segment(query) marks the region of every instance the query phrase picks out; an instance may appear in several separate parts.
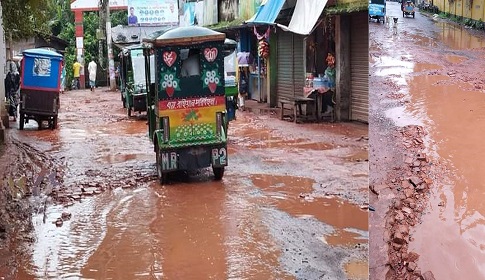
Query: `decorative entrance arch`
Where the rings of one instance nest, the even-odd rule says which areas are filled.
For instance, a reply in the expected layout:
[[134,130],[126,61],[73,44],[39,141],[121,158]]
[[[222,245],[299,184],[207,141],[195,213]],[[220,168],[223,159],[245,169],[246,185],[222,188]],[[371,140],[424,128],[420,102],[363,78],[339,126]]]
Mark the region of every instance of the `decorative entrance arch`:
[[[99,0],[72,0],[70,7],[74,13],[75,19],[75,25],[76,47],[76,55],[77,59],[81,64],[84,70],[84,47],[83,40],[84,36],[83,23],[83,13],[89,11],[99,11]],[[127,0],[109,0],[109,6],[110,10],[127,10]],[[81,88],[85,89],[85,78],[84,71],[81,71],[80,81],[81,85]]]

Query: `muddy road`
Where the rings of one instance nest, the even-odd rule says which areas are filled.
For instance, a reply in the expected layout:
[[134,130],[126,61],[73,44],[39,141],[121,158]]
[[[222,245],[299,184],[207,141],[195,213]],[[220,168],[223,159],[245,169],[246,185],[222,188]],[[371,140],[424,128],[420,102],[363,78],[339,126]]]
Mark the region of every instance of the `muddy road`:
[[484,246],[485,207],[481,198],[485,189],[483,177],[485,150],[482,139],[485,131],[485,38],[483,32],[477,32],[429,15],[417,13],[415,18],[403,17],[398,3],[387,2],[388,14],[398,17],[397,34],[387,25],[370,22],[370,29],[370,75],[370,131],[370,183],[373,190],[370,195],[370,202],[377,210],[370,214],[370,275],[372,279],[393,279],[406,276],[409,280],[421,276],[430,279],[485,279],[483,250]]
[[252,112],[238,112],[238,119],[230,124],[229,165],[222,181],[214,181],[211,169],[175,176],[169,185],[160,185],[156,177],[155,154],[147,135],[146,118],[138,115],[128,118],[121,105],[120,93],[97,89],[95,93],[85,90],[71,91],[61,96],[61,109],[58,130],[39,130],[33,120],[22,131],[12,128],[8,130],[9,149],[2,155],[2,162],[8,166],[5,176],[17,186],[10,189],[16,200],[10,203],[28,206],[32,214],[26,215],[20,231],[17,226],[7,227],[12,237],[5,239],[1,251],[2,264],[0,271],[8,279],[54,279],[65,278],[114,279],[368,279],[368,148],[367,125],[350,123],[295,124]]

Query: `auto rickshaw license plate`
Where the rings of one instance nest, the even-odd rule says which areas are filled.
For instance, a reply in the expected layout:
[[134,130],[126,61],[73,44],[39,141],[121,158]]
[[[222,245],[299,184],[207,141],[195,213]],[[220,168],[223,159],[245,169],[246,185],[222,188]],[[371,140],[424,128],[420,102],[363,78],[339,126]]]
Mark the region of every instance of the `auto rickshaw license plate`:
[[212,149],[212,165],[216,167],[226,166],[228,165],[227,160],[227,152],[226,147],[222,147],[220,148],[216,148]]
[[175,152],[165,152],[161,153],[161,162],[162,170],[176,170],[177,168],[177,153]]

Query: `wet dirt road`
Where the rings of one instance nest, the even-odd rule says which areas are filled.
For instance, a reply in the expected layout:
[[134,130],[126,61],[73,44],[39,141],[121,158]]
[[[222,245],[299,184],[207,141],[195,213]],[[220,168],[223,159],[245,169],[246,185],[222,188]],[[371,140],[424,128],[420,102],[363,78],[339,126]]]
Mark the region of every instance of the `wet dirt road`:
[[[210,169],[174,177],[171,184],[162,187],[157,181],[153,148],[147,137],[146,119],[139,116],[128,118],[122,108],[118,92],[107,92],[99,89],[93,94],[89,90],[71,91],[62,96],[58,130],[39,130],[32,120],[24,131],[9,129],[9,137],[21,148],[28,149],[30,154],[44,155],[33,172],[35,194],[30,199],[36,206],[32,217],[34,240],[24,256],[13,256],[17,267],[12,273],[14,279],[302,279],[368,279],[367,253],[368,249],[367,186],[368,175],[367,124],[296,124],[282,121],[267,115],[258,115],[248,112],[238,112],[238,119],[230,124],[229,165],[222,181],[214,181]],[[63,217],[61,226],[54,223]]]
[[[370,201],[377,209],[370,217],[370,266],[371,278],[382,279],[399,271],[414,275],[431,274],[437,279],[485,279],[485,271],[481,264],[485,262],[484,247],[485,206],[481,199],[485,191],[483,177],[485,150],[482,144],[485,127],[485,63],[485,36],[481,33],[472,31],[439,19],[417,13],[415,18],[403,18],[397,3],[387,1],[388,13],[399,18],[397,35],[393,35],[393,29],[381,24],[370,23],[370,58],[372,63],[370,100],[372,121],[370,121],[370,183],[380,195],[371,194]],[[423,191],[418,190],[410,197],[406,195],[406,184],[402,183],[412,176],[429,178]],[[394,224],[403,224],[412,228],[404,232],[406,242],[397,245]],[[425,162],[417,162],[412,159],[424,155]],[[407,222],[396,222],[403,212]],[[402,253],[400,260],[396,260],[396,252]],[[415,208],[409,207],[409,202],[414,203]],[[384,148],[382,141],[388,143]]]

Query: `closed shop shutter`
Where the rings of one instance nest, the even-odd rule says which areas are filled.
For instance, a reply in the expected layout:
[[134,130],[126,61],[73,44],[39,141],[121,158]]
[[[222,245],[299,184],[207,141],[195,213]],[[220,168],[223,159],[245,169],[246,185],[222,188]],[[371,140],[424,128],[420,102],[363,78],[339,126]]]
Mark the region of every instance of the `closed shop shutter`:
[[290,32],[281,31],[278,32],[277,49],[277,84],[276,88],[277,92],[277,102],[281,99],[287,99],[296,96],[303,96],[303,88],[305,80],[303,57],[303,36],[297,35]]
[[305,84],[305,78],[304,47],[304,38],[303,35],[293,34],[293,68],[292,66],[293,71],[294,91],[296,96],[303,97],[303,88]]
[[369,67],[368,54],[369,45],[368,34],[368,15],[365,13],[359,13],[351,15],[351,29],[350,40],[351,46],[350,50],[351,54],[350,62],[351,72],[351,90],[350,119],[368,123],[368,89],[369,91],[368,80]]

